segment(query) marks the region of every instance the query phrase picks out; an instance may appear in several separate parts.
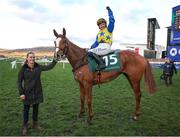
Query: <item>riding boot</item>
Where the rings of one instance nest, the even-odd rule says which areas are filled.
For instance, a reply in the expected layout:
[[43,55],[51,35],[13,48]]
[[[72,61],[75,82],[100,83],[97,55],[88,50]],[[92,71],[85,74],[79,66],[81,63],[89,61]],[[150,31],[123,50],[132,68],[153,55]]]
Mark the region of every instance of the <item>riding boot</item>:
[[27,124],[23,124],[21,134],[23,135],[21,136],[26,136],[27,135],[28,125]]
[[96,54],[91,52],[90,54],[87,54],[94,58],[96,62],[98,65],[97,70],[100,70],[105,68],[105,64],[103,59],[102,59]]
[[33,121],[33,128],[35,129],[42,130],[43,128],[39,125],[37,121]]

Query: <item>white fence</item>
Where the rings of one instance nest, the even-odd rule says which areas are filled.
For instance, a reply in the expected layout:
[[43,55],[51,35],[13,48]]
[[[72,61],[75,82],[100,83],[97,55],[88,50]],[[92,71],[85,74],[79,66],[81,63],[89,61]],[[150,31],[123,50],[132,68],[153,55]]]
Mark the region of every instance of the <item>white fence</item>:
[[[15,60],[11,62],[11,67],[12,69],[16,69],[17,68],[17,64],[19,64],[23,65],[25,63],[23,61],[19,61]],[[45,59],[41,59],[43,60],[38,60],[35,62],[40,63],[45,63],[43,64],[48,65],[46,64],[52,62],[52,61]],[[63,70],[65,68],[65,64],[70,62],[67,60],[60,60],[62,61],[58,61],[58,63],[62,63],[63,65]]]
[[[154,68],[162,68],[162,64],[163,66],[164,62],[150,62],[150,63],[153,69]],[[17,64],[22,64],[23,66],[24,62],[23,61],[19,61],[15,60],[11,62],[11,67],[12,69],[16,69],[17,68]],[[52,62],[52,61],[45,59],[41,59],[43,60],[38,60],[35,62],[40,63],[45,63],[46,66],[47,64],[48,63]],[[65,64],[70,62],[67,60],[60,60],[62,61],[58,61],[58,63],[62,63],[63,65],[63,70],[65,68]],[[176,69],[179,70],[180,70],[180,62],[175,62]]]

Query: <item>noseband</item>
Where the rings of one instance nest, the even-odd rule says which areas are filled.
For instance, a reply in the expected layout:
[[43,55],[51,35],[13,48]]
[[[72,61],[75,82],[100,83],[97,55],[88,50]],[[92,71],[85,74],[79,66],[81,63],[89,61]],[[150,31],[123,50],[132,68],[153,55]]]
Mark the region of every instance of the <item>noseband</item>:
[[54,42],[55,46],[55,50],[57,53],[57,49],[61,51],[62,51],[63,54],[61,56],[67,57],[68,49],[68,43],[66,38],[65,37],[64,44],[64,49],[59,49],[61,48],[57,47],[57,44],[55,40]]

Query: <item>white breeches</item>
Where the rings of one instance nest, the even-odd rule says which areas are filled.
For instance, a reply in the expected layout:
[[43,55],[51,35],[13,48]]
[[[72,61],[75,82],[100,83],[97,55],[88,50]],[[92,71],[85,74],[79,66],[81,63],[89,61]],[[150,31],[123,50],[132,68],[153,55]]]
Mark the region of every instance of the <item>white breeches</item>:
[[100,43],[98,46],[98,47],[88,50],[88,52],[92,52],[96,54],[102,56],[100,55],[105,55],[113,51],[112,49],[111,51],[111,45],[110,45],[107,43]]

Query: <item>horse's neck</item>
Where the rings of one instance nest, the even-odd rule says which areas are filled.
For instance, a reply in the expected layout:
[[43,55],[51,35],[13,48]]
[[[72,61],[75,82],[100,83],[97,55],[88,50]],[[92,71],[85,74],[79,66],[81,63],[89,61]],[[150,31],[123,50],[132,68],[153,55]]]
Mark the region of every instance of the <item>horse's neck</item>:
[[68,50],[68,52],[67,57],[69,61],[73,68],[74,68],[77,63],[77,61],[78,63],[80,59],[81,60],[85,55],[86,54],[85,49],[79,47],[73,43],[69,41],[68,47],[69,45]]

